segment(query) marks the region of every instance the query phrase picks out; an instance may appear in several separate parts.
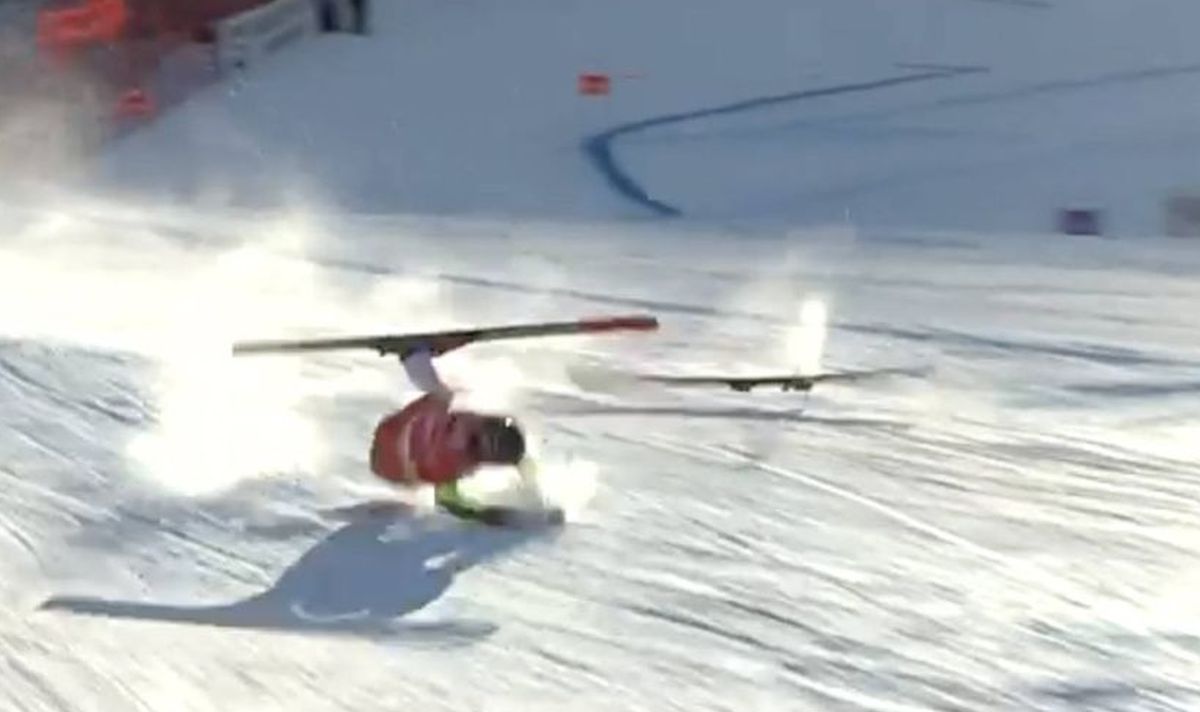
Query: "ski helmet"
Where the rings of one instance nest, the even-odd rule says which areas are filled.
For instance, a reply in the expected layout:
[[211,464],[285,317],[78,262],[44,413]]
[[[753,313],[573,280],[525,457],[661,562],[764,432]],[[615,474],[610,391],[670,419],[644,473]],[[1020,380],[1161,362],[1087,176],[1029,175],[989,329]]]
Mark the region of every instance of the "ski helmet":
[[518,464],[525,455],[525,440],[523,432],[512,418],[495,416],[483,416],[478,437],[478,455],[481,461],[506,464]]

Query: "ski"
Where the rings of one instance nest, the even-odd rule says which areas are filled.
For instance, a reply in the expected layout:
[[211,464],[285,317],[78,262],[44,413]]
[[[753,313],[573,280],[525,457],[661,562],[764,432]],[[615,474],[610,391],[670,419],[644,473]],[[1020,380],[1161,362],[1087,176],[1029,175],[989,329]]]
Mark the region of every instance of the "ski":
[[297,340],[263,340],[238,342],[233,345],[233,355],[272,354],[354,349],[369,349],[384,355],[394,354],[399,355],[418,349],[429,349],[435,355],[440,355],[469,344],[486,341],[573,334],[593,334],[624,331],[654,331],[660,325],[655,317],[643,315],[629,315],[591,318],[569,321],[532,323],[403,334],[376,335]]
[[806,392],[812,390],[817,384],[833,382],[853,382],[873,378],[897,375],[920,376],[919,370],[894,368],[857,371],[833,372],[808,375],[777,375],[743,376],[710,375],[698,376],[677,376],[653,374],[639,374],[636,379],[646,382],[674,386],[723,386],[739,392],[749,392],[755,388],[767,386],[777,386],[783,391],[797,391]]
[[451,507],[439,505],[437,510],[461,520],[481,523],[489,526],[507,528],[529,528],[561,526],[565,524],[565,513],[559,508],[535,509],[504,506],[484,506],[475,508],[465,507]]

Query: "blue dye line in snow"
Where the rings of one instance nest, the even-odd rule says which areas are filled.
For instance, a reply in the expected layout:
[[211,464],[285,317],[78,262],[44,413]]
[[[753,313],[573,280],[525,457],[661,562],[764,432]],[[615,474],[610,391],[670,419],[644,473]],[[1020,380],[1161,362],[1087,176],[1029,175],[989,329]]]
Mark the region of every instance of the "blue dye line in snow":
[[933,71],[907,74],[869,81],[831,86],[745,100],[721,106],[665,115],[619,125],[585,138],[582,143],[583,151],[612,188],[620,195],[664,217],[677,217],[682,215],[681,209],[652,197],[619,163],[615,157],[613,147],[617,139],[640,131],[686,121],[730,114],[794,102],[845,94],[868,92],[906,84],[984,72],[985,68],[968,67],[964,68],[940,68]]

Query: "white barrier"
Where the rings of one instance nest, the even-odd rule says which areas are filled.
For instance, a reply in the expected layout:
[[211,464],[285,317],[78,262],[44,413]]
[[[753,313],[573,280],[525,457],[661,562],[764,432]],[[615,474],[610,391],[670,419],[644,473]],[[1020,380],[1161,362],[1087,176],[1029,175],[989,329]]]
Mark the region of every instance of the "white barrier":
[[276,0],[266,5],[222,19],[213,25],[216,44],[216,59],[220,72],[227,72],[247,67],[287,44],[317,32],[316,8],[312,0]]

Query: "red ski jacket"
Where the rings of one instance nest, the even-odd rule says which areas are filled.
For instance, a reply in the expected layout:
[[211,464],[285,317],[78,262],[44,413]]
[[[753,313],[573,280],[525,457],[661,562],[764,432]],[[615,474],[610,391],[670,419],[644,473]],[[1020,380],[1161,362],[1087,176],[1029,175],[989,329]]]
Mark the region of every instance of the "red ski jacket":
[[438,484],[457,480],[473,472],[480,464],[472,452],[471,443],[480,425],[480,418],[474,414],[449,410],[449,401],[445,396],[431,393],[418,398],[401,410],[387,416],[377,425],[371,450],[371,466],[375,475],[395,483],[412,486],[422,483]]

